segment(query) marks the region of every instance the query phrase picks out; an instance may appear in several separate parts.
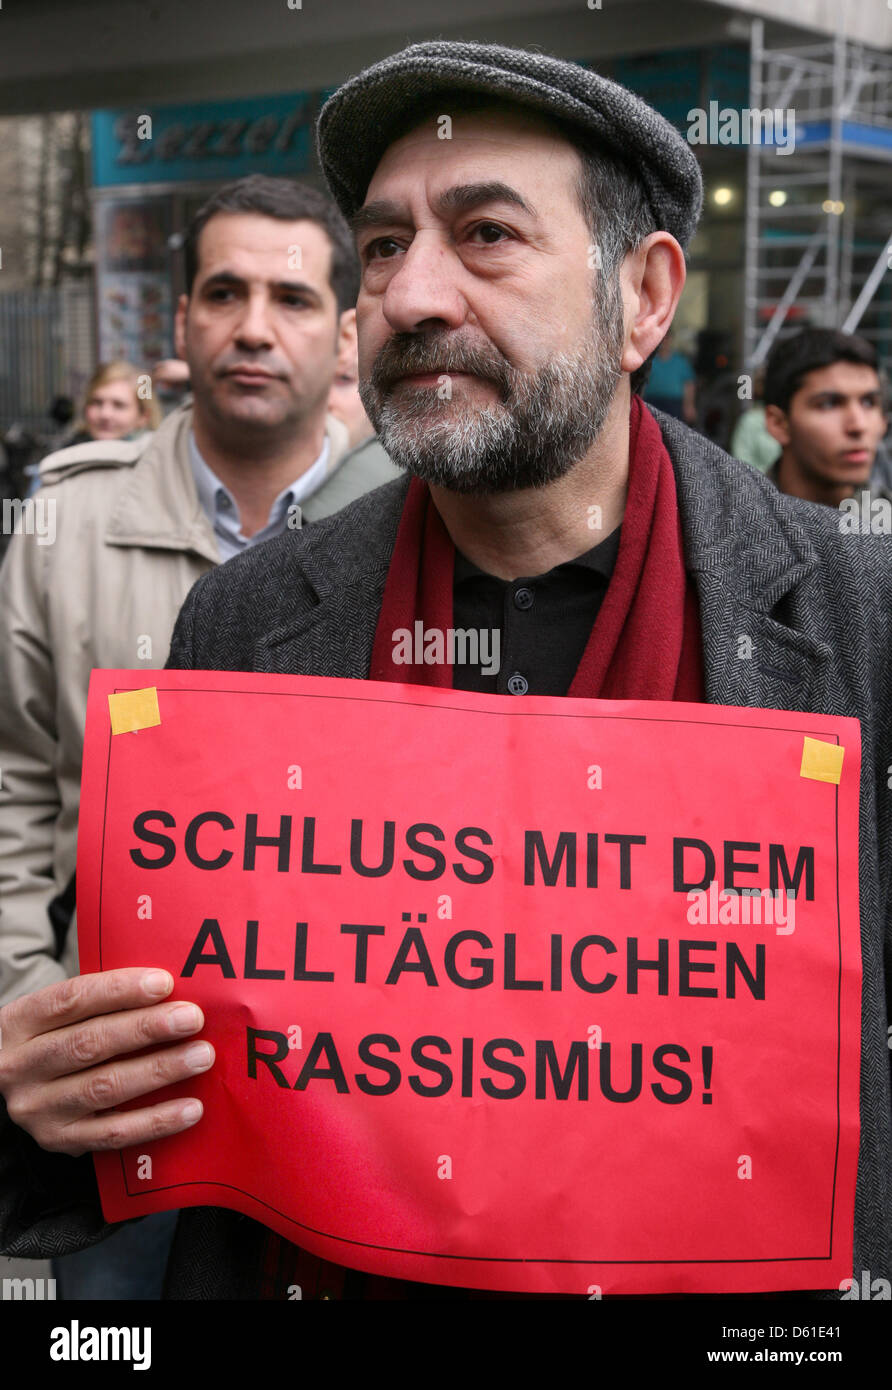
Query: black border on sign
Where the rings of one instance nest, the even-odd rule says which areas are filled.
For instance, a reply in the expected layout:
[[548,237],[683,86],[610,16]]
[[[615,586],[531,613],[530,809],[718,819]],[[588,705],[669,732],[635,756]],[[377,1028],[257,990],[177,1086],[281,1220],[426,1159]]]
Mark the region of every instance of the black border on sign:
[[[667,1265],[761,1265],[802,1262],[813,1263],[832,1260],[840,1138],[841,999],[842,974],[841,923],[839,891],[839,783],[834,784],[838,976],[837,981],[836,1130],[828,1251],[823,1255],[791,1255],[755,1258],[751,1257],[675,1260],[669,1258],[610,1260],[594,1257],[573,1259],[538,1256],[519,1257],[470,1255],[395,1247],[335,1235],[300,1222],[244,1189],[212,1180],[183,1182],[133,1191],[129,1188],[122,1150],[118,1152],[123,1190],[131,1197],[191,1187],[216,1188],[239,1193],[249,1201],[266,1208],[294,1228],[346,1246],[414,1256],[481,1264],[523,1265],[527,1264],[628,1266]],[[722,720],[702,720],[679,717],[662,719],[650,716],[529,711],[510,706],[503,710],[485,710],[407,699],[389,699],[383,693],[379,703],[428,709],[441,708],[475,716],[520,717],[527,719],[598,719],[609,721],[677,723],[752,730],[759,725],[733,723]],[[280,698],[339,700],[366,704],[369,695],[249,690],[177,686],[164,693],[185,694],[271,695]],[[99,880],[98,940],[100,971],[102,967],[102,885],[105,851],[112,736],[109,729]],[[790,732],[813,738],[821,737],[840,746],[838,733],[820,734],[794,726],[766,725],[769,732]],[[116,687],[114,693],[130,693],[133,687]]]

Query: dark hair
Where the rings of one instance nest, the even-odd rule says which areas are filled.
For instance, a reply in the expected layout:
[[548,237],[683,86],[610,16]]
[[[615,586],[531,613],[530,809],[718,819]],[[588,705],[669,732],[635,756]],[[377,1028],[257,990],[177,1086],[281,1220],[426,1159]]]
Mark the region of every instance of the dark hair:
[[211,218],[220,214],[253,213],[285,221],[305,220],[315,223],[327,234],[331,247],[330,285],[336,296],[338,313],[355,306],[359,288],[359,264],[352,236],[345,220],[335,204],[329,197],[313,187],[290,179],[270,177],[258,174],[248,176],[226,185],[209,198],[193,216],[183,238],[187,294],[191,294],[198,269],[198,245],[200,234]]
[[[625,256],[636,249],[647,236],[659,229],[642,183],[630,167],[622,163],[603,150],[582,142],[571,128],[565,128],[566,137],[579,153],[582,163],[577,189],[582,212],[601,257],[601,273],[606,277],[617,276]],[[663,343],[659,343],[651,355],[629,376],[632,394],[640,393],[647,381],[654,356]]]
[[794,335],[777,343],[771,351],[765,367],[763,399],[765,405],[774,405],[787,413],[792,398],[801,387],[808,373],[841,361],[867,366],[878,372],[877,354],[872,344],[865,338],[826,328],[805,328]]

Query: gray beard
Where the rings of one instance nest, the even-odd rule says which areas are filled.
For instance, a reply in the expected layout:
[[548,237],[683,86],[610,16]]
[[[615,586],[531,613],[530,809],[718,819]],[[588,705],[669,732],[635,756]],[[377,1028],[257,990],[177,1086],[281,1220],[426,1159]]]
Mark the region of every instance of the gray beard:
[[[426,482],[459,494],[484,495],[526,488],[540,488],[565,476],[593,445],[604,426],[621,375],[620,360],[623,348],[623,315],[618,279],[609,284],[600,278],[591,332],[575,352],[556,355],[534,373],[513,368],[494,347],[485,350],[453,341],[450,332],[433,335],[395,334],[377,356],[370,378],[359,383],[359,395],[387,453],[396,464]],[[405,371],[470,372],[493,381],[501,390],[500,403],[462,410],[458,402],[440,399],[437,386],[411,388],[397,405],[388,387]]]

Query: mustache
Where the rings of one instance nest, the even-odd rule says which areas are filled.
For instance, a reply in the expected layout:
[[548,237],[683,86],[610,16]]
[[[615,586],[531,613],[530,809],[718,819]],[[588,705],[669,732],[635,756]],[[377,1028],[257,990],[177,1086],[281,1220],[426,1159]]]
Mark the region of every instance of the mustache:
[[384,345],[375,359],[370,376],[370,386],[381,392],[386,391],[399,378],[410,373],[468,373],[491,381],[499,387],[504,396],[512,391],[514,370],[503,356],[494,348],[490,350],[453,340],[443,335],[422,337],[412,334],[394,334]]
[[253,369],[266,372],[273,376],[280,377],[287,375],[280,364],[259,356],[254,357],[242,351],[236,354],[229,354],[215,363],[214,374],[220,376],[237,369]]

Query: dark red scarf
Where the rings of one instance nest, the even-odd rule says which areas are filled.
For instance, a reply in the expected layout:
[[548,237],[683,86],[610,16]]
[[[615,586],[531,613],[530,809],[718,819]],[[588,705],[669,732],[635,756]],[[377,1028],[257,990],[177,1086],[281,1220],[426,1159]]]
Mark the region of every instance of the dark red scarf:
[[[655,419],[635,395],[630,410],[629,482],[619,550],[614,573],[568,694],[574,697],[703,701],[698,600],[693,585],[686,575],[673,467]],[[370,679],[452,687],[452,667],[446,663],[407,665],[393,662],[395,631],[413,631],[417,619],[425,628],[444,632],[453,627],[454,546],[424,484],[413,478],[405,503],[388,572],[372,653]]]
[[[698,603],[694,586],[685,571],[673,466],[654,418],[635,395],[630,411],[629,485],[615,570],[568,694],[574,697],[703,701],[703,687]],[[414,621],[444,632],[453,625],[454,546],[424,484],[413,478],[405,501],[375,634],[370,679],[452,687],[452,668],[447,664],[406,665],[393,663],[394,631],[414,628]],[[294,1247],[270,1231],[264,1252],[260,1298],[284,1298],[289,1285],[299,1284],[308,1297],[398,1299],[401,1281],[359,1275]],[[473,1298],[506,1297],[494,1291],[474,1291]]]

